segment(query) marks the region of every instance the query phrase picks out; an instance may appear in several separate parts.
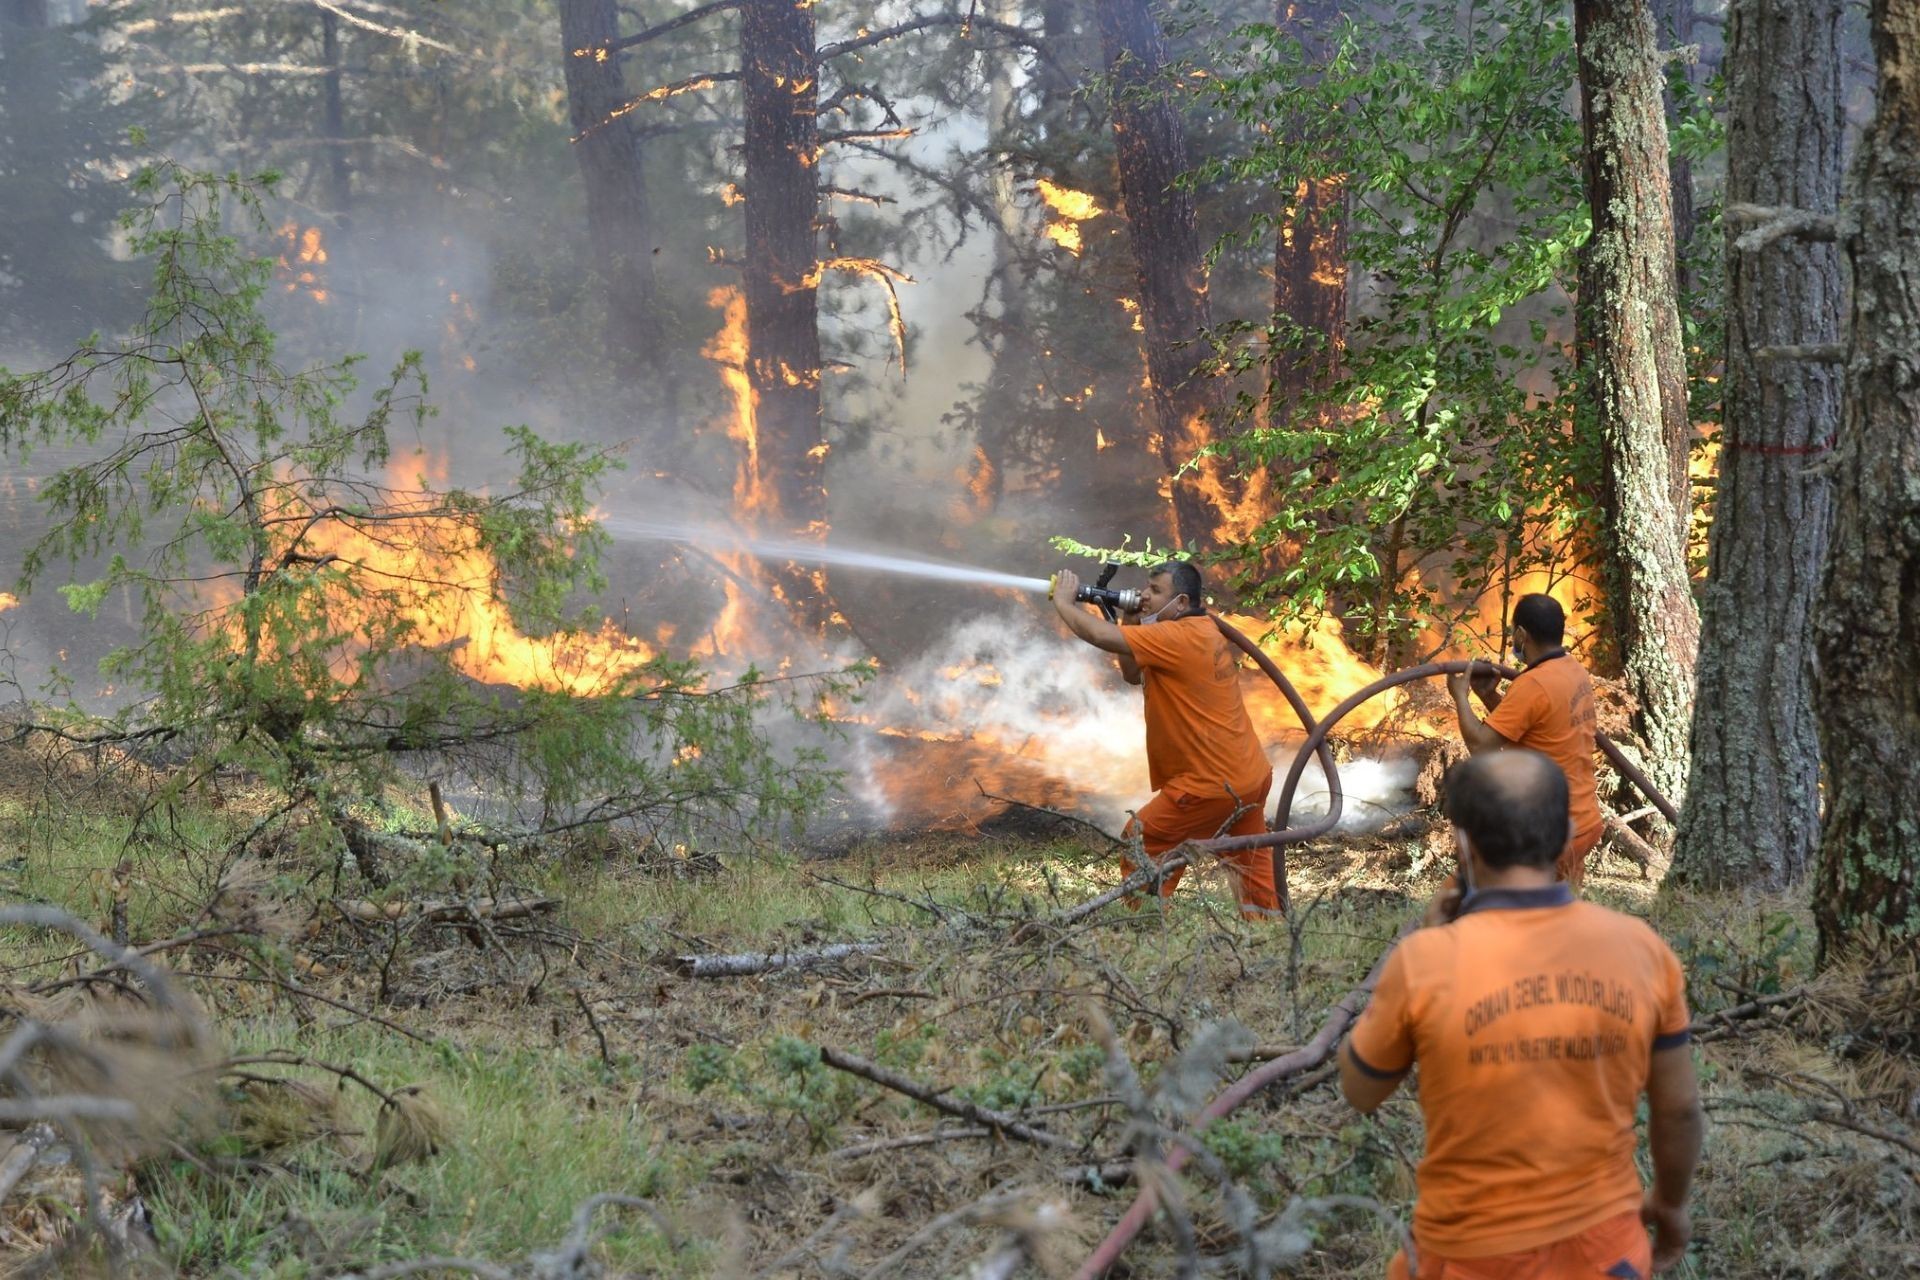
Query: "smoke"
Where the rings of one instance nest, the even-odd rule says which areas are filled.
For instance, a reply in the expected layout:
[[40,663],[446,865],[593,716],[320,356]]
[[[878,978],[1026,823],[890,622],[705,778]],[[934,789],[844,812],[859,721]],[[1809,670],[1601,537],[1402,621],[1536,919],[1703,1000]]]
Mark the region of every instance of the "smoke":
[[[1146,764],[1141,693],[1122,682],[1112,658],[1062,633],[1050,618],[1012,611],[974,616],[953,626],[910,663],[882,674],[880,688],[865,704],[871,721],[911,735],[979,745],[983,786],[1035,804],[1051,798],[1114,831],[1151,793]],[[1361,833],[1408,809],[1416,768],[1410,760],[1359,758],[1339,766],[1345,804],[1338,830]],[[878,824],[900,819],[903,796],[881,740],[864,741],[849,782]],[[1296,820],[1325,812],[1327,788],[1317,761],[1304,771],[1293,808]],[[1279,784],[1299,745],[1299,737],[1256,723]],[[903,798],[922,808],[922,798],[909,794]]]

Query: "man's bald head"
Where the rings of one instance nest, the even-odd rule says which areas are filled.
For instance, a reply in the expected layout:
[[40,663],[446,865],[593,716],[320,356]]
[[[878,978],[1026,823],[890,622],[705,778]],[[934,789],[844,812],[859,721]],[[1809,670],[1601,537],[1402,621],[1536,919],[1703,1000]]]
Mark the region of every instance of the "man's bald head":
[[1569,791],[1565,774],[1548,756],[1530,750],[1510,749],[1475,755],[1449,769],[1445,782],[1446,813],[1450,821],[1465,832],[1479,858],[1490,867],[1551,866],[1569,840]]

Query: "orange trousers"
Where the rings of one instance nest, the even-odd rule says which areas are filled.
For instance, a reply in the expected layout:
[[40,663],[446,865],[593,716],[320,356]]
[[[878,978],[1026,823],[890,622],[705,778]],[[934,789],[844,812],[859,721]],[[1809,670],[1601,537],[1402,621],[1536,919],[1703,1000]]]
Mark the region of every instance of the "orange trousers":
[[1565,880],[1577,891],[1581,888],[1585,874],[1587,859],[1605,832],[1604,825],[1585,840],[1572,840],[1556,861],[1556,869],[1561,879]]
[[1652,1273],[1652,1243],[1637,1211],[1630,1211],[1607,1219],[1563,1240],[1523,1252],[1467,1259],[1448,1259],[1420,1252],[1417,1273],[1410,1271],[1404,1251],[1395,1255],[1388,1268],[1388,1280],[1648,1280]]
[[[1269,773],[1254,791],[1241,793],[1238,802],[1232,797],[1198,798],[1171,786],[1161,789],[1128,826],[1128,834],[1141,834],[1145,853],[1156,859],[1188,840],[1207,840],[1223,834],[1236,836],[1262,834],[1266,831],[1265,802],[1273,780]],[[1270,849],[1257,849],[1218,856],[1230,875],[1242,915],[1250,919],[1278,918],[1280,909]],[[1183,875],[1184,868],[1172,872],[1161,882],[1161,896],[1171,896]],[[1239,806],[1246,810],[1224,833],[1221,829]],[[1131,875],[1136,867],[1123,857],[1123,874]]]

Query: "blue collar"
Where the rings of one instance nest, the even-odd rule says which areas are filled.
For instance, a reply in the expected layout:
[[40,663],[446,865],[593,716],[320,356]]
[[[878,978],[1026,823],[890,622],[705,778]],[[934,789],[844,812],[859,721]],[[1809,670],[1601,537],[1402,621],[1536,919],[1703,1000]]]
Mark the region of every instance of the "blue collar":
[[1569,905],[1576,900],[1572,887],[1563,881],[1549,886],[1531,889],[1489,889],[1468,894],[1457,916],[1463,916],[1477,911],[1548,908]]

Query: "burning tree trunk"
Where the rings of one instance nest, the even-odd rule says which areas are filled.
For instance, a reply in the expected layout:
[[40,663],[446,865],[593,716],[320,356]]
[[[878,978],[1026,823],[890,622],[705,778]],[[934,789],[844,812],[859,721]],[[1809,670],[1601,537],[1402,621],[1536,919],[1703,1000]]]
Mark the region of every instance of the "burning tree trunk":
[[1742,206],[1785,206],[1830,215],[1838,207],[1844,122],[1839,39],[1843,0],[1734,0],[1728,22],[1728,209],[1725,411],[1702,622],[1691,747],[1692,769],[1673,869],[1691,883],[1785,886],[1806,873],[1819,840],[1819,750],[1812,698],[1811,610],[1828,537],[1830,488],[1817,459],[1830,450],[1840,410],[1841,373],[1826,363],[1769,357],[1769,349],[1833,344],[1839,333],[1843,294],[1837,249],[1786,237],[1743,248]]
[[1594,230],[1581,261],[1582,377],[1597,424],[1602,454],[1602,499],[1609,554],[1609,610],[1618,634],[1627,685],[1640,704],[1641,728],[1650,749],[1648,768],[1657,785],[1677,802],[1683,797],[1698,622],[1686,557],[1689,510],[1687,385],[1677,300],[1661,65],[1645,0],[1577,0],[1574,9],[1585,136],[1585,177]]
[[1190,167],[1184,127],[1166,72],[1167,50],[1149,0],[1095,0],[1103,48],[1112,84],[1111,114],[1124,214],[1128,223],[1137,274],[1160,456],[1171,486],[1176,542],[1205,541],[1222,522],[1222,508],[1235,501],[1216,459],[1175,479],[1174,473],[1211,439],[1211,426],[1224,402],[1214,381],[1196,371],[1204,356],[1201,337],[1211,323],[1205,272],[1192,194],[1177,184]]
[[1920,380],[1914,368],[1920,341],[1920,175],[1920,0],[1872,0],[1871,31],[1880,77],[1876,117],[1860,141],[1851,182],[1846,248],[1854,289],[1840,445],[1832,472],[1835,514],[1820,607],[1815,613],[1821,740],[1827,767],[1827,809],[1814,907],[1825,955],[1862,932],[1920,937],[1920,826],[1914,799],[1920,795],[1920,683],[1913,668],[1920,649]]
[[[1335,375],[1344,341],[1347,305],[1347,239],[1344,184],[1332,177],[1302,178],[1284,207],[1276,241],[1274,310],[1307,332],[1323,336],[1324,346],[1274,354],[1270,417],[1282,421],[1309,391],[1327,387]],[[1330,34],[1339,17],[1340,0],[1277,0],[1276,26],[1297,39],[1313,63],[1324,64],[1330,54]],[[1294,118],[1287,126],[1297,141],[1312,141],[1309,131],[1324,130],[1325,122]]]
[[757,404],[757,468],[768,479],[766,515],[793,532],[820,529],[826,519],[818,322],[817,163],[819,149],[814,9],[806,0],[745,0],[741,7],[741,68],[745,116],[744,151],[745,293],[748,329],[747,372]]
[[628,114],[629,100],[616,48],[618,12],[615,0],[560,0],[564,71],[575,149],[585,188],[594,271],[604,283],[608,312],[605,343],[611,365],[628,374],[659,373],[662,345],[640,141]]

